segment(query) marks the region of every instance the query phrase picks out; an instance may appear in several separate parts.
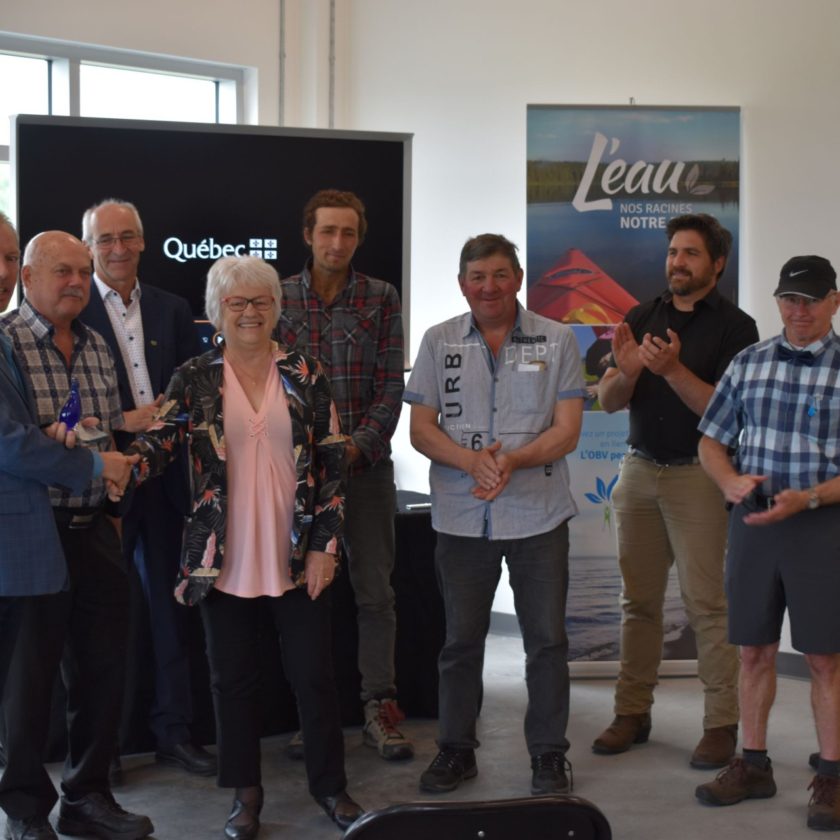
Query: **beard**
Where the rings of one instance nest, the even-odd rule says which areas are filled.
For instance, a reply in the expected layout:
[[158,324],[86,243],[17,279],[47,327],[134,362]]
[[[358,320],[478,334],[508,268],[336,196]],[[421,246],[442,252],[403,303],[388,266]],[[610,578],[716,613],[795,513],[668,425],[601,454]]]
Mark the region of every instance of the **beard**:
[[672,272],[667,277],[670,291],[674,296],[684,297],[711,286],[714,284],[714,276],[698,276],[689,271]]

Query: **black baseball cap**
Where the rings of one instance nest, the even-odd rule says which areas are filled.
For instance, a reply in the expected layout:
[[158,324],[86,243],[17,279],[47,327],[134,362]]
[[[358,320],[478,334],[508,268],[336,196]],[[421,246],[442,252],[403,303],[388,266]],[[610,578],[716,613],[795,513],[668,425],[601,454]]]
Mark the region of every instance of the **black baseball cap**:
[[816,300],[822,300],[831,292],[837,290],[836,279],[836,273],[829,260],[823,257],[813,255],[793,257],[786,262],[781,270],[779,284],[774,293],[775,296],[790,294],[806,297]]

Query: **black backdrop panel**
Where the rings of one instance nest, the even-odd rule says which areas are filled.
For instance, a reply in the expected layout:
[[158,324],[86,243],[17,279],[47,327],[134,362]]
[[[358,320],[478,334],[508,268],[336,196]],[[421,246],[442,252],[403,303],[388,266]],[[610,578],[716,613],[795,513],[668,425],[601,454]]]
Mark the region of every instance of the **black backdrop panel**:
[[62,229],[80,236],[83,210],[104,198],[115,197],[134,202],[143,218],[146,247],[140,266],[140,279],[188,298],[196,318],[203,318],[203,292],[207,270],[215,259],[227,253],[258,253],[274,265],[283,276],[299,272],[308,254],[301,233],[302,209],[307,199],[319,189],[332,187],[354,191],[366,204],[369,232],[354,261],[361,271],[393,283],[401,294],[407,285],[411,135],[402,134],[270,128],[35,116],[17,116],[12,132],[13,212],[23,242],[44,229]]

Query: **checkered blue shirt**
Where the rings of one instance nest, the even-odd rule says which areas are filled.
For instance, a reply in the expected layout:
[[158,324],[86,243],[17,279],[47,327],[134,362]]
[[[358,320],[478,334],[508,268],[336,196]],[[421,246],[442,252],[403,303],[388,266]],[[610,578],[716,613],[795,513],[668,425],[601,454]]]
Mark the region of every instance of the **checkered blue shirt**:
[[[97,416],[101,419],[100,427],[106,431],[122,427],[123,421],[113,360],[108,345],[100,335],[77,320],[73,322],[74,345],[69,369],[62,353],[53,342],[54,326],[33,309],[27,300],[23,300],[19,309],[0,317],[0,328],[11,340],[22,373],[32,391],[39,426],[46,426],[55,421],[70,391],[71,379],[78,378],[82,407],[82,417]],[[50,499],[53,507],[70,508],[99,507],[106,497],[103,478],[95,478],[82,494],[76,495],[50,487]],[[111,440],[104,440],[96,448],[107,451]]]
[[811,367],[778,358],[778,347],[788,343],[780,336],[752,345],[735,357],[719,382],[698,428],[702,433],[726,446],[737,446],[735,464],[740,473],[769,476],[760,488],[762,493],[773,495],[784,489],[805,489],[840,475],[840,340],[831,330],[824,338],[808,347],[815,357]]

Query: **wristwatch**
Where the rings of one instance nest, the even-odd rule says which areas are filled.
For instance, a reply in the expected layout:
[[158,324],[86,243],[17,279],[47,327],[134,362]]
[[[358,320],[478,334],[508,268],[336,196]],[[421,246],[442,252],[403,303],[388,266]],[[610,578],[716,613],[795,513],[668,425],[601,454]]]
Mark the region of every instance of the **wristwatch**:
[[818,494],[815,488],[811,488],[808,492],[808,510],[817,510],[820,506],[820,499]]

